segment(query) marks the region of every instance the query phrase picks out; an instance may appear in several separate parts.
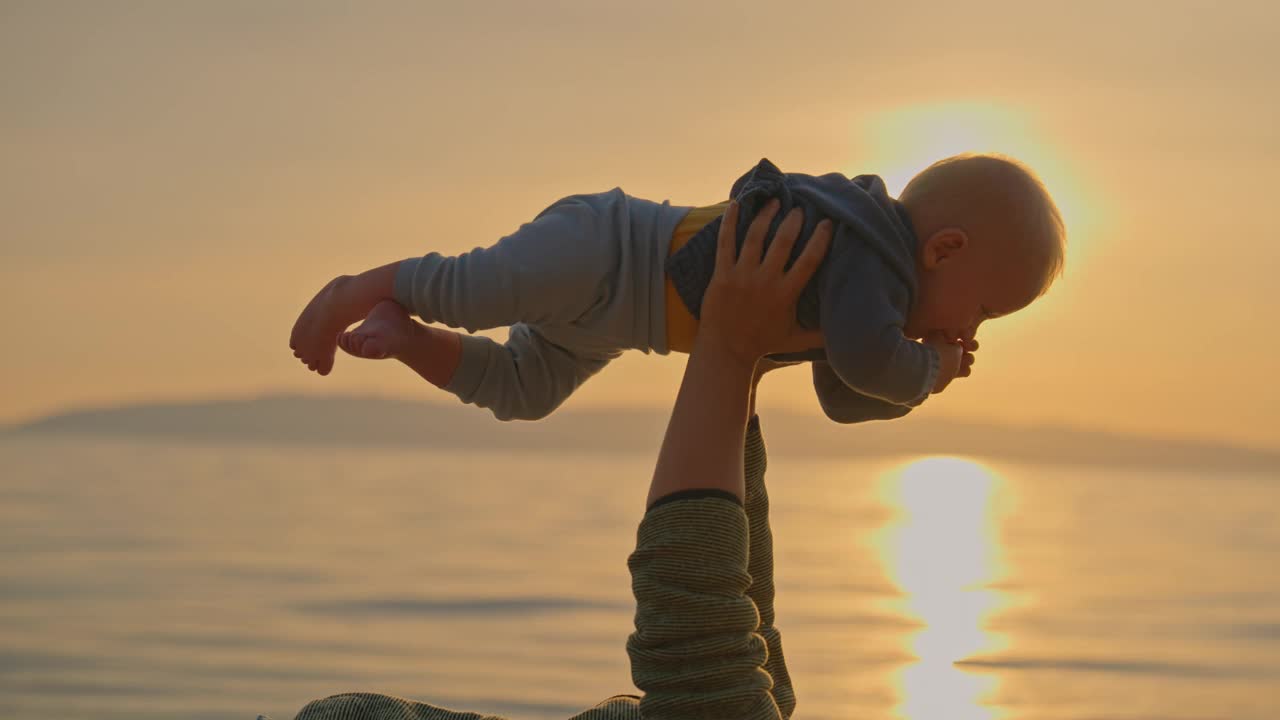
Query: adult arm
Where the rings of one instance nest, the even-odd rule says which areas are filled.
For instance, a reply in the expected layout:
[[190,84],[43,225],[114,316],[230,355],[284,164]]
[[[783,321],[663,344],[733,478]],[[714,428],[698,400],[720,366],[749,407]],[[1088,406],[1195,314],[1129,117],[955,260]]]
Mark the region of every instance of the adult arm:
[[645,693],[639,704],[645,718],[727,717],[772,720],[784,717],[773,695],[774,679],[765,668],[769,647],[760,632],[760,612],[749,594],[749,519],[743,505],[746,494],[743,457],[750,388],[757,360],[766,352],[793,349],[818,342],[817,334],[800,332],[795,323],[795,299],[822,257],[830,237],[829,224],[785,274],[782,269],[798,228],[789,216],[762,262],[761,245],[770,212],[759,215],[736,262],[731,245],[737,206],[730,206],[718,243],[716,269],[704,299],[703,316],[659,456],[638,535],[636,549],[628,561],[637,603],[636,630],[627,641],[634,683]]
[[794,713],[796,699],[783,652],[780,632],[775,624],[774,600],[775,596],[772,534],[769,519],[769,501],[765,480],[767,456],[760,420],[755,410],[755,405],[759,380],[765,372],[783,366],[762,359],[758,365],[749,403],[749,415],[744,446],[745,510],[748,518],[749,536],[748,571],[753,581],[746,592],[756,605],[760,615],[759,633],[765,641],[768,650],[765,669],[774,681],[772,692],[782,718],[790,718]]

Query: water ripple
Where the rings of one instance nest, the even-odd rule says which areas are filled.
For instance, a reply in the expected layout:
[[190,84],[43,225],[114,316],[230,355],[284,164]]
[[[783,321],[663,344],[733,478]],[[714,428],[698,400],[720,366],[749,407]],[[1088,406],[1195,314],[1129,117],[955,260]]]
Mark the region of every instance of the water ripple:
[[1148,660],[1109,660],[1078,658],[1007,658],[1003,659],[972,659],[956,661],[955,666],[978,669],[1049,670],[1065,672],[1104,673],[1116,673],[1138,675],[1189,677],[1209,679],[1234,679],[1266,676],[1254,668],[1216,666]]
[[374,598],[306,603],[293,606],[299,612],[344,615],[420,614],[431,615],[504,615],[591,610],[625,610],[633,608],[631,604],[567,597],[471,597],[440,599],[424,598]]

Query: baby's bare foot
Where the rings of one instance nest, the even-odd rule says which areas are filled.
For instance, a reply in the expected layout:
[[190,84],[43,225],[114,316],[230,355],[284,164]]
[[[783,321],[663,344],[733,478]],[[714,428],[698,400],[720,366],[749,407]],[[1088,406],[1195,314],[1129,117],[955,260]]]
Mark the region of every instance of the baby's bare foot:
[[353,356],[369,359],[383,359],[400,355],[406,344],[412,336],[417,326],[404,308],[395,301],[385,300],[376,305],[363,322],[351,331],[343,332],[338,339],[338,346]]
[[343,317],[342,287],[346,278],[338,277],[326,284],[307,305],[295,323],[290,336],[290,346],[294,355],[310,369],[326,376],[332,370],[338,333],[345,329],[351,322]]

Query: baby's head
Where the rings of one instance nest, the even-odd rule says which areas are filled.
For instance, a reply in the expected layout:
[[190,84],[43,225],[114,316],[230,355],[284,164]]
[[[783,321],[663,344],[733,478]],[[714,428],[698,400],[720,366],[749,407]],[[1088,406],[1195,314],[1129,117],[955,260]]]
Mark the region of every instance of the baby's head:
[[938,331],[949,340],[973,335],[984,320],[1009,314],[1023,308],[1045,293],[1064,266],[1065,228],[1059,211],[1042,183],[1028,167],[1008,157],[988,154],[964,154],[938,161],[915,176],[900,194],[919,243],[916,255],[918,291],[903,333],[918,340]]

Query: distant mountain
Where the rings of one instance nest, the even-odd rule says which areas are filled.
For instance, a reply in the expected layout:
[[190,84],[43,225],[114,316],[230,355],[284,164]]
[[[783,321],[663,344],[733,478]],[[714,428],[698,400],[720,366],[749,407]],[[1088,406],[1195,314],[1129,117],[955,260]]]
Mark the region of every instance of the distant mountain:
[[[612,410],[564,408],[539,422],[499,422],[479,408],[372,397],[274,395],[213,402],[157,403],[63,412],[1,430],[0,439],[55,433],[80,433],[226,443],[433,447],[466,449],[541,450],[551,452],[656,453],[666,426],[668,410]],[[1249,469],[1280,472],[1280,451],[1232,446],[1218,443],[1126,435],[1049,426],[1022,427],[974,424],[911,415],[899,421],[837,425],[816,412],[810,415],[771,410],[762,415],[767,440],[773,453],[841,457],[913,454],[943,454],[1063,463],[1175,467],[1205,470]]]

